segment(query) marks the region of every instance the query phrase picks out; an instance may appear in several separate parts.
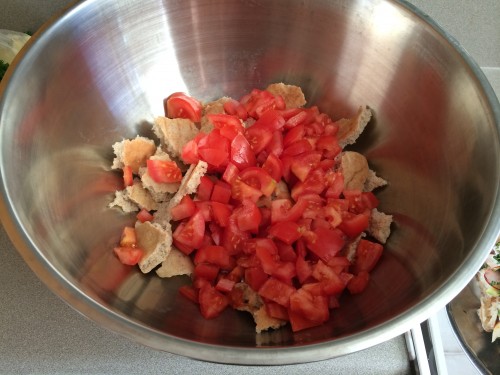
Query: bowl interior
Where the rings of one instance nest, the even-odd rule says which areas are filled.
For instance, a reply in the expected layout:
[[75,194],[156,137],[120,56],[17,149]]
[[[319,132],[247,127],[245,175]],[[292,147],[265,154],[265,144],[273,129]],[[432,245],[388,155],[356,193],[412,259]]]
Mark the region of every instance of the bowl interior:
[[[463,288],[482,262],[499,229],[491,220],[493,214],[498,213],[499,149],[498,129],[499,105],[492,91],[471,60],[433,24],[426,21],[409,6],[393,1],[208,1],[87,1],[75,6],[34,37],[4,84],[0,112],[1,177],[3,185],[4,223],[23,256],[48,285],[83,313],[101,323],[151,346],[199,358],[247,363],[260,353],[232,359],[204,351],[206,343],[228,351],[261,348],[279,349],[277,361],[314,360],[311,355],[295,357],[284,349],[314,347],[318,358],[344,354],[387,339],[441,307]],[[106,207],[121,184],[121,176],[110,170],[113,142],[139,134],[148,136],[153,118],[163,112],[162,99],[174,91],[185,91],[206,101],[225,95],[237,98],[252,89],[280,81],[302,86],[310,105],[316,105],[334,118],[351,116],[361,104],[368,104],[376,116],[353,149],[365,153],[373,169],[390,183],[377,193],[383,211],[394,215],[393,233],[365,294],[341,298],[341,307],[324,326],[294,334],[287,328],[256,336],[250,316],[228,310],[216,320],[203,320],[194,305],[181,298],[176,289],[190,280],[182,277],[166,280],[121,265],[112,253],[123,225],[132,223],[135,217]]]

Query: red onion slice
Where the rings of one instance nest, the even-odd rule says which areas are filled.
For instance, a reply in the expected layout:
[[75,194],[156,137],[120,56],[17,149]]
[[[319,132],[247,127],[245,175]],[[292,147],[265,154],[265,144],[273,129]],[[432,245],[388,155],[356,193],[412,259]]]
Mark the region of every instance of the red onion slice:
[[484,277],[487,283],[496,289],[500,290],[500,266],[498,267],[490,268],[486,269],[484,273]]

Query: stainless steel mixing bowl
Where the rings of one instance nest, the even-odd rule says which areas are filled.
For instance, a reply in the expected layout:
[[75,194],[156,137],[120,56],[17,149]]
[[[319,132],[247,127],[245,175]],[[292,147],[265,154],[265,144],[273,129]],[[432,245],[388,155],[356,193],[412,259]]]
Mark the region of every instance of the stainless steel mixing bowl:
[[[0,126],[1,217],[9,236],[35,273],[56,293],[77,310],[103,326],[152,347],[204,360],[248,364],[295,363],[329,358],[360,350],[394,337],[439,310],[463,288],[482,263],[499,232],[500,143],[499,138],[500,108],[494,93],[477,65],[459,45],[427,17],[403,1],[375,0],[291,0],[183,0],[87,0],[72,7],[38,31],[18,57],[1,85]],[[188,281],[182,278],[164,280],[121,265],[111,252],[123,225],[134,221],[134,217],[107,207],[122,178],[110,170],[112,142],[148,132],[154,116],[162,113],[162,99],[173,91],[186,91],[204,101],[227,95],[237,98],[249,90],[278,80],[302,86],[310,102],[334,117],[351,116],[359,105],[368,104],[376,117],[355,147],[366,154],[373,168],[390,182],[379,194],[382,210],[394,215],[393,232],[380,265],[375,269],[369,289],[361,295],[342,298],[342,306],[325,325],[294,334],[288,328],[256,335],[250,316],[229,310],[216,320],[203,320],[195,306],[178,295],[177,288]]]

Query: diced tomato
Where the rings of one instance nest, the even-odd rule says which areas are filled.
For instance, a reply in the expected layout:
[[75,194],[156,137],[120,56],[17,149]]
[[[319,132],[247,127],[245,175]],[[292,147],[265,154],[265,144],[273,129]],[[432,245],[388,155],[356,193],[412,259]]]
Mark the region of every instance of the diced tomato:
[[253,152],[257,154],[264,150],[272,139],[273,135],[272,131],[265,129],[256,127],[253,125],[245,130],[245,136],[249,143]]
[[366,272],[372,271],[375,266],[378,262],[383,252],[383,245],[368,240],[362,239],[359,242],[356,252],[354,268],[355,273]]
[[158,183],[171,183],[180,182],[182,179],[182,173],[180,169],[174,161],[170,161],[153,159],[147,159],[147,169],[149,174],[154,181]]
[[171,209],[171,214],[172,220],[177,221],[187,218],[193,215],[196,210],[196,206],[192,199],[191,199],[189,195],[185,195],[181,200],[179,204]]
[[329,319],[328,299],[324,296],[314,295],[303,289],[299,289],[294,294],[290,296],[290,306],[288,310],[293,331],[295,332],[303,329],[308,328],[322,324]]
[[239,173],[239,170],[237,166],[236,168],[236,165],[230,162],[229,162],[222,176],[222,180],[230,184],[231,184],[234,178],[236,178]]
[[250,239],[250,234],[239,230],[234,218],[230,217],[228,225],[224,227],[221,244],[231,255],[240,253],[242,249],[243,244],[249,237]]
[[232,141],[236,135],[244,132],[244,128],[242,124],[240,119],[236,116],[227,114],[208,114],[207,116],[209,120],[214,126],[216,128],[220,130],[220,134]]
[[280,157],[283,151],[283,133],[279,130],[272,133],[272,137],[267,146],[265,150],[268,154],[273,154],[277,156],[278,157]]
[[359,214],[344,213],[342,221],[339,225],[338,228],[344,232],[348,237],[352,238],[356,237],[367,229],[369,225],[370,215],[369,211]]
[[292,172],[300,181],[305,181],[309,174],[313,169],[317,168],[321,159],[321,154],[314,152],[306,153],[294,157],[291,163],[290,168]]
[[170,118],[185,118],[189,119],[194,122],[198,122],[201,120],[202,106],[200,102],[190,96],[189,96],[184,93],[178,92],[171,95],[164,100],[165,115]]
[[213,246],[208,246],[202,247],[196,251],[195,255],[193,260],[195,265],[206,263],[215,265],[223,269],[229,269],[232,264],[229,254],[225,248],[221,246],[211,245]]
[[309,249],[326,263],[332,258],[336,256],[343,247],[345,242],[341,234],[338,230],[321,228],[317,228],[312,232],[312,236],[307,237],[306,244]]
[[253,233],[257,233],[262,219],[262,216],[260,211],[256,204],[250,199],[245,199],[241,201],[241,206],[235,209],[233,213],[235,217],[238,227],[241,231],[245,231]]
[[355,274],[348,283],[347,288],[351,294],[358,294],[364,291],[366,288],[369,282],[370,276],[369,278],[369,273],[365,271],[360,271],[356,276]]
[[288,262],[295,262],[297,258],[297,255],[292,245],[287,244],[281,241],[275,241],[275,243],[278,249],[279,258],[283,261]]
[[230,160],[236,167],[241,170],[256,165],[256,160],[255,155],[252,149],[250,144],[247,140],[244,135],[238,134],[231,143]]
[[221,314],[229,304],[229,299],[223,294],[210,285],[204,285],[199,291],[199,298],[200,310],[203,317],[207,319],[211,319],[215,318]]
[[257,202],[262,195],[262,191],[247,184],[241,180],[242,179],[238,177],[232,180],[231,188],[232,198],[236,200],[241,201],[245,199],[249,199],[253,201],[253,202]]
[[285,147],[283,151],[282,156],[294,156],[307,152],[312,151],[313,149],[311,145],[306,139],[302,139],[293,143],[288,146],[285,146]]
[[286,244],[290,245],[301,237],[301,233],[299,231],[299,225],[294,222],[290,221],[281,221],[272,225],[269,230],[269,234],[274,237],[282,241]]
[[135,229],[136,228],[127,226],[123,228],[120,240],[120,246],[123,247],[135,247],[137,244],[137,238]]
[[197,304],[198,302],[198,290],[193,287],[194,286],[188,285],[184,285],[179,288],[179,293],[191,301]]
[[271,133],[277,130],[279,130],[285,125],[285,121],[280,112],[276,110],[270,109],[263,113],[260,117],[254,124],[251,128],[268,131]]
[[217,180],[214,185],[211,196],[210,200],[222,203],[229,203],[229,202],[231,198],[231,189],[230,185],[222,181],[218,180]]
[[305,131],[305,129],[304,125],[297,125],[291,129],[287,132],[283,139],[283,143],[284,147],[287,147],[294,143],[304,139]]
[[232,208],[229,205],[215,201],[211,201],[213,202],[210,202],[212,216],[216,223],[221,227],[226,227],[229,223],[230,216],[232,212]]
[[368,210],[372,210],[372,209],[377,207],[379,203],[378,199],[375,196],[372,192],[362,192],[359,190],[344,190],[343,194],[345,198],[349,203],[349,211],[356,213],[362,213]]
[[114,247],[114,252],[122,264],[132,266],[137,264],[143,256],[144,252],[141,248],[135,247],[125,246]]
[[197,190],[197,198],[202,201],[209,201],[211,197],[213,188],[214,188],[214,182],[207,176],[202,176],[200,180],[200,183]]
[[247,284],[255,291],[258,291],[264,283],[268,278],[268,274],[265,273],[261,267],[249,267],[245,269],[244,275],[244,279]]
[[294,262],[287,262],[279,261],[276,266],[272,273],[272,276],[279,280],[284,282],[290,285],[294,285],[292,280],[296,275],[296,270]]
[[272,153],[268,155],[266,160],[262,166],[262,169],[266,171],[276,182],[281,180],[283,173],[283,165],[281,161],[275,154]]
[[181,156],[181,158],[185,164],[197,164],[199,160],[198,149],[197,141],[195,140],[191,140],[184,145],[182,149]]
[[133,174],[131,166],[127,165],[123,167],[123,177],[124,185],[125,187],[134,185],[133,184]]
[[200,263],[196,265],[195,264],[194,273],[195,278],[205,280],[209,282],[210,282],[214,281],[217,277],[219,273],[220,269],[220,267],[214,264],[204,263]]
[[299,199],[294,205],[290,200],[286,199],[276,199],[271,202],[271,222],[274,223],[282,221],[287,221],[296,222],[302,215],[308,206],[308,201],[304,199]]
[[257,245],[255,250],[255,254],[261,265],[264,272],[269,275],[273,274],[278,266],[279,262],[279,257],[277,253],[277,249],[271,249],[267,246]]
[[173,236],[174,240],[183,245],[184,251],[188,256],[194,249],[199,248],[203,241],[204,236],[205,232],[205,220],[204,220],[201,212],[196,212],[179,231],[174,231]]
[[142,223],[146,222],[147,221],[152,221],[154,217],[153,216],[149,211],[144,208],[140,210],[136,216],[137,220],[138,220]]
[[316,149],[323,152],[324,157],[329,159],[333,159],[343,150],[339,145],[337,140],[335,136],[331,135],[321,135],[315,145]]
[[238,176],[244,183],[252,187],[260,190],[264,196],[270,196],[274,191],[276,186],[276,182],[264,169],[257,167],[250,167],[241,171]]
[[291,195],[294,200],[298,200],[299,196],[306,194],[312,193],[317,194],[321,194],[325,189],[325,179],[324,172],[321,168],[317,168],[309,173],[304,182],[300,181],[294,185],[291,191]]
[[230,292],[233,288],[235,284],[235,281],[231,280],[223,277],[219,279],[215,286],[215,288],[219,291],[226,293]]
[[283,306],[274,302],[267,301],[265,304],[266,311],[268,315],[274,318],[283,320],[288,321],[289,319],[288,313],[287,309]]
[[325,197],[330,198],[339,198],[343,191],[344,187],[344,178],[342,173],[338,172],[328,172],[324,175],[327,182],[328,188],[325,193]]
[[285,128],[289,128],[287,129],[293,128],[305,122],[306,120],[309,116],[306,110],[300,110],[292,116],[286,119]]
[[290,300],[290,296],[296,292],[296,289],[292,286],[277,279],[273,277],[269,277],[264,283],[261,287],[258,292],[260,296],[267,299],[275,302],[283,306],[288,307]]
[[204,161],[213,166],[216,167],[226,166],[229,158],[229,153],[223,149],[215,148],[204,148],[198,150],[199,157]]
[[232,115],[236,115],[239,118],[244,121],[248,118],[248,114],[244,106],[236,100],[229,98],[229,99],[225,101],[223,105],[224,111],[228,114]]

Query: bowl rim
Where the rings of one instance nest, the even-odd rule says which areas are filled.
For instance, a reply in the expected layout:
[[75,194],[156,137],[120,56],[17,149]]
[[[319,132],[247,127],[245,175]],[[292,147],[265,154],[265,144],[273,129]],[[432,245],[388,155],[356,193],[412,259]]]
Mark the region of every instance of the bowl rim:
[[[494,206],[491,210],[489,220],[470,254],[462,263],[470,262],[468,266],[455,271],[441,287],[416,304],[411,311],[370,328],[369,331],[362,331],[327,342],[290,347],[266,347],[244,348],[202,343],[180,338],[145,326],[108,308],[87,295],[51,265],[38,250],[22,227],[4,183],[5,179],[3,166],[0,162],[0,219],[9,237],[16,249],[32,270],[50,290],[78,312],[104,328],[152,348],[205,361],[230,364],[243,364],[278,365],[303,363],[329,359],[359,351],[386,341],[404,333],[436,313],[464,289],[479,267],[487,257],[487,253],[500,233],[500,222],[493,220],[492,217],[500,217],[500,192],[497,184]],[[472,57],[456,40],[428,15],[406,0],[382,0],[400,8],[418,18],[448,43],[464,62],[466,67],[471,70],[484,94],[496,122],[497,134],[497,149],[500,148],[500,104],[487,78]],[[57,25],[64,22],[80,9],[97,0],[76,0],[57,13],[43,25],[30,39],[13,61],[0,85],[0,124],[2,120],[2,109],[4,105],[4,98],[9,92],[11,83],[17,72],[17,68],[34,53]],[[485,248],[484,254],[478,251]]]

